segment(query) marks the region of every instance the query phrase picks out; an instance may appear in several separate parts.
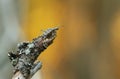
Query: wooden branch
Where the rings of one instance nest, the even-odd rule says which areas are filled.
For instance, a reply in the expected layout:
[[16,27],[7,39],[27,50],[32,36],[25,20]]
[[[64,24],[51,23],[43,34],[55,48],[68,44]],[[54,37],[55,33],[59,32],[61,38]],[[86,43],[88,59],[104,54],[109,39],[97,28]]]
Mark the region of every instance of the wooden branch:
[[56,35],[56,31],[58,30],[58,27],[54,27],[56,28],[50,28],[45,31],[44,32],[42,35],[32,40],[34,41],[30,42],[23,42],[19,44],[18,43],[17,50],[16,52],[9,52],[8,55],[9,59],[10,59],[12,64],[14,68],[13,73],[14,71],[14,75],[12,79],[31,79],[34,74],[42,67],[42,63],[38,61],[36,62],[37,59],[41,52],[43,52],[48,46],[52,44],[54,39],[55,39]]
[[18,73],[17,71],[15,75],[14,73],[14,77],[13,75],[12,79],[25,79],[25,78],[21,72],[19,71]]

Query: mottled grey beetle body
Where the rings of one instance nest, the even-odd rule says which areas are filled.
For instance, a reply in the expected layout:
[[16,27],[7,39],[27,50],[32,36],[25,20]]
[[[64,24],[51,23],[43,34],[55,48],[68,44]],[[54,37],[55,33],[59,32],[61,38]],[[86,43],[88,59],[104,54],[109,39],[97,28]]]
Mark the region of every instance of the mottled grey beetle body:
[[13,52],[8,53],[8,55],[11,61],[13,66],[14,66],[14,74],[18,71],[20,71],[23,75],[23,76],[27,78],[29,76],[27,75],[34,74],[31,72],[34,72],[32,71],[36,69],[33,69],[37,67],[35,66],[40,66],[37,68],[40,68],[41,67],[40,62],[35,63],[35,61],[38,57],[40,53],[46,49],[51,43],[52,45],[52,43],[56,36],[56,30],[58,30],[58,27],[54,27],[56,28],[50,28],[45,31],[44,31],[43,35],[40,36],[32,40],[34,41],[30,42],[25,42],[19,43],[17,47],[18,49],[17,48],[17,52],[16,54],[12,53]]

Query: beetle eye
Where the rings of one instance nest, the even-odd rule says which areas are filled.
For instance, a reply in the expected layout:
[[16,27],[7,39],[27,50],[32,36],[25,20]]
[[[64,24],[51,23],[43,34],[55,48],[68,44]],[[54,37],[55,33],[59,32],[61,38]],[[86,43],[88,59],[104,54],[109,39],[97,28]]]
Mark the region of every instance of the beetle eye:
[[9,52],[8,55],[9,58],[12,62],[12,60],[17,58],[17,55],[12,53],[13,52]]

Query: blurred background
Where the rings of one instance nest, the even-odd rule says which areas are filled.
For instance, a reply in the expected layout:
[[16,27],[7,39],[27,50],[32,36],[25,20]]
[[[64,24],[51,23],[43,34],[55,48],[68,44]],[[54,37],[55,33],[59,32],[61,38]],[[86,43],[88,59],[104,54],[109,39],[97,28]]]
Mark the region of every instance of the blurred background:
[[61,26],[59,31],[58,32],[57,37],[52,45],[39,56],[38,60],[42,61],[43,65],[42,69],[35,74],[33,79],[120,79],[120,0],[0,0],[0,79],[11,79],[12,75],[13,75],[12,70],[13,68],[11,64],[8,59],[7,55],[8,51],[15,50],[16,48],[17,43],[21,42],[22,41],[30,41],[35,37],[36,37],[42,33],[41,29],[42,30],[44,30],[48,28],[57,26]]

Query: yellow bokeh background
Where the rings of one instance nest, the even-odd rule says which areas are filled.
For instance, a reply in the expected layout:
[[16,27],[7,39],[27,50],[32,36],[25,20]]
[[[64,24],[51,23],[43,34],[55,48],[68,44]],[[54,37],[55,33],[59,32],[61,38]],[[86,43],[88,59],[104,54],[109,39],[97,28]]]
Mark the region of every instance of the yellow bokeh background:
[[[41,70],[42,71],[43,79],[113,79],[119,79],[120,77],[120,73],[119,69],[120,63],[120,53],[119,55],[120,49],[119,51],[120,43],[119,39],[120,37],[120,16],[119,12],[120,7],[116,6],[112,7],[111,4],[113,5],[117,5],[117,0],[113,1],[113,0],[108,1],[106,0],[97,0],[99,1],[93,0],[28,0],[28,11],[26,16],[23,20],[22,23],[22,28],[28,40],[33,40],[31,39],[37,36],[38,36],[43,32],[40,30],[44,30],[48,28],[53,27],[59,26],[60,28],[57,34],[57,37],[52,45],[46,50],[42,53],[38,59],[43,62],[43,66]],[[111,9],[115,8],[115,10]]]

